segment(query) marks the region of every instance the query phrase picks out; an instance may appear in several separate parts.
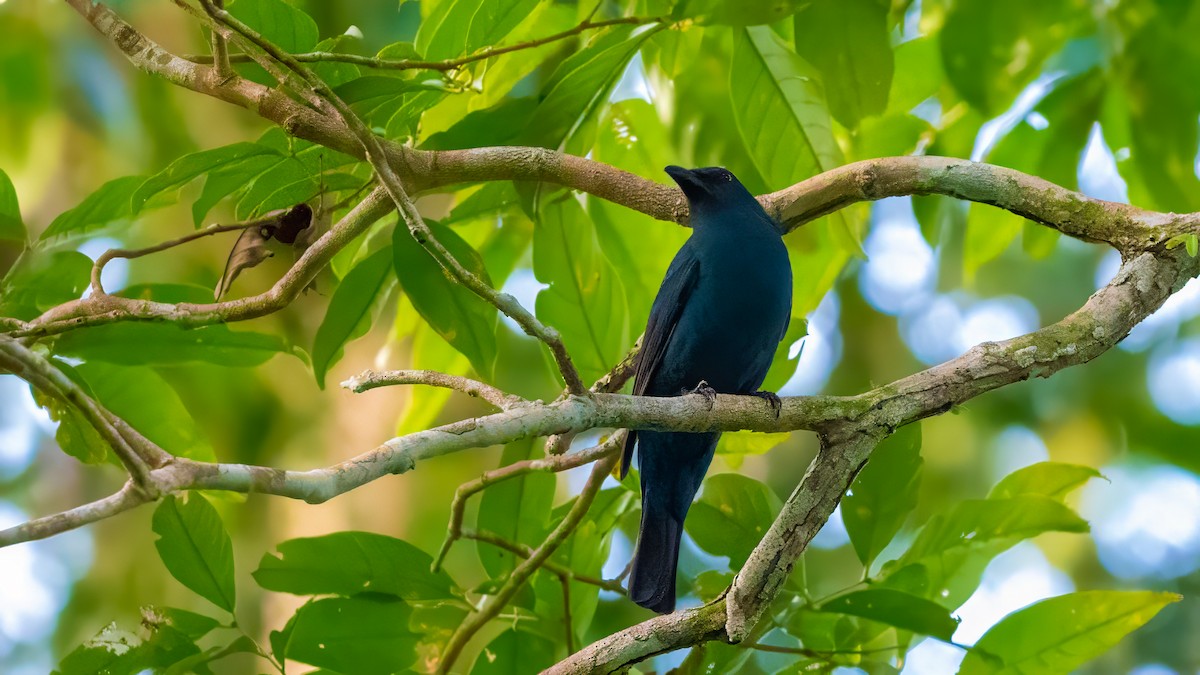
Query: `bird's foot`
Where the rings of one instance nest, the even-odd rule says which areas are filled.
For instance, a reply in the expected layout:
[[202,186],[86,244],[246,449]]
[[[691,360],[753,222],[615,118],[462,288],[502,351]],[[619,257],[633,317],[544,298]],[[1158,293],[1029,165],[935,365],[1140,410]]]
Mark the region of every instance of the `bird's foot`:
[[685,390],[681,393],[688,394],[697,394],[703,396],[706,400],[709,411],[714,407],[717,394],[717,391],[708,384],[706,380],[701,380],[696,387],[690,390]]
[[782,400],[776,393],[768,391],[754,391],[751,395],[765,400],[774,412],[777,419],[781,416]]

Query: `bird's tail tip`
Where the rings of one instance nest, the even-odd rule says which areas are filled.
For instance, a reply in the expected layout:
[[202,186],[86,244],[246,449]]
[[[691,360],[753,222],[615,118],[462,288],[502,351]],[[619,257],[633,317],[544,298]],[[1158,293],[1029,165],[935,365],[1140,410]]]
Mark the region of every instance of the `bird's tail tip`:
[[630,598],[637,604],[660,614],[667,614],[674,611],[676,600],[676,574],[681,534],[681,524],[670,515],[653,513],[653,510],[644,510],[639,538],[631,569],[629,588]]

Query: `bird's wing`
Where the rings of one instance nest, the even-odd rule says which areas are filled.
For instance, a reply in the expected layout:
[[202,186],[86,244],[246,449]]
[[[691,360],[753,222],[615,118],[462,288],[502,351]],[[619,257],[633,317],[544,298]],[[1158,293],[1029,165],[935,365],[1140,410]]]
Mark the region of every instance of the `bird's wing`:
[[[661,362],[684,307],[699,278],[700,265],[690,246],[685,245],[671,264],[661,287],[654,301],[638,355],[633,392],[636,396],[644,394]],[[626,476],[630,467],[637,434],[636,431],[630,431],[626,438],[619,469],[621,478]]]

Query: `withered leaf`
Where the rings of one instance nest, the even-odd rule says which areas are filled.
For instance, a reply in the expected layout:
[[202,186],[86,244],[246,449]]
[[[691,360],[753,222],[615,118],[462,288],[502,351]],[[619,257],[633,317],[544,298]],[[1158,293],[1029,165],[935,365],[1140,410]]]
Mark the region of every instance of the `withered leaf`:
[[267,242],[275,232],[276,227],[267,225],[246,228],[239,236],[227,260],[223,274],[214,292],[215,299],[219,301],[243,269],[254,267],[273,256],[273,252],[268,249]]

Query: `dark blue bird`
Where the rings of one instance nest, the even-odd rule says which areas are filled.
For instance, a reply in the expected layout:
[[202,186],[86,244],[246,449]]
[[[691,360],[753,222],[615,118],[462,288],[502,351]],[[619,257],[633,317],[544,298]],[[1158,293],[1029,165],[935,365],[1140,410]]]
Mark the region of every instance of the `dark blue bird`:
[[[636,368],[634,394],[649,396],[675,396],[691,390],[711,397],[717,393],[762,395],[778,410],[779,400],[773,393],[759,392],[777,347],[789,324],[792,294],[790,265],[780,229],[748,190],[727,170],[715,167],[690,170],[671,165],[665,169],[682,190],[689,203],[692,233],[673,260],[652,306]],[[621,477],[627,473],[636,441],[638,448],[642,498],[641,526],[629,583],[630,596],[637,604],[660,613],[673,612],[676,600],[676,572],[683,521],[709,467],[720,433],[630,432],[623,450]]]

